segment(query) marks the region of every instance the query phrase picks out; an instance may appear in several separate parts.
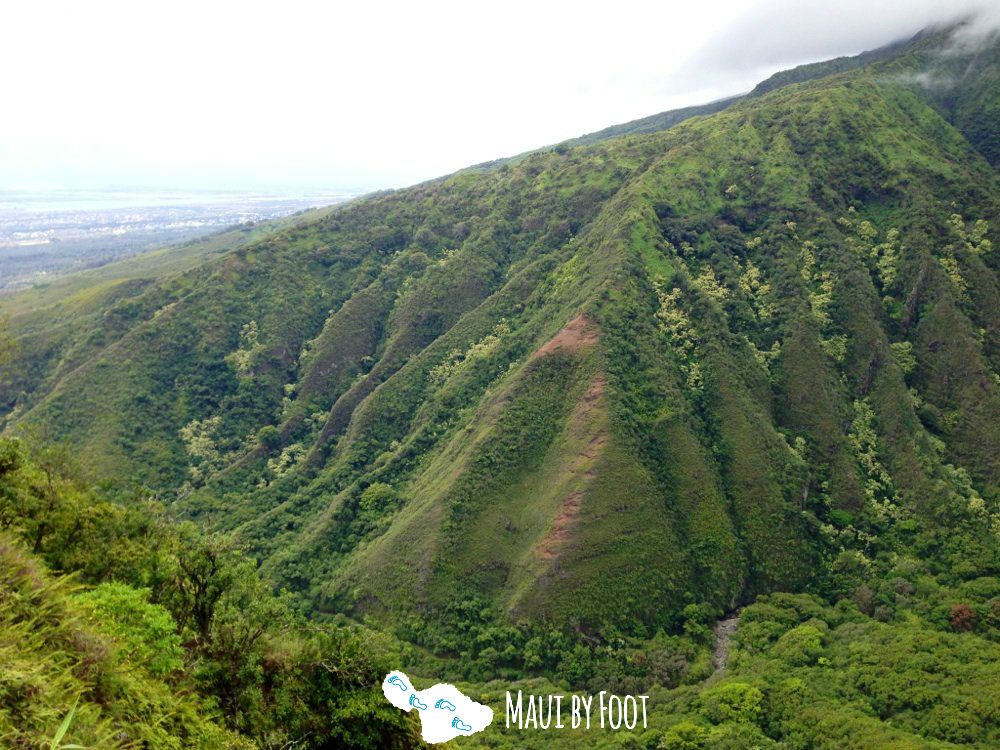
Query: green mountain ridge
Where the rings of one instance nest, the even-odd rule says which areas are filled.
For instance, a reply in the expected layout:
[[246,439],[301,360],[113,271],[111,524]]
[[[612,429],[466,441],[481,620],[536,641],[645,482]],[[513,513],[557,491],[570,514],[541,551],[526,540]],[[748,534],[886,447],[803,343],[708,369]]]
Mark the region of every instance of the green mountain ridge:
[[[69,715],[68,741],[122,747],[419,747],[414,720],[382,701],[378,678],[399,665],[422,687],[446,679],[503,715],[505,691],[648,693],[650,726],[628,732],[564,733],[572,747],[671,749],[994,748],[1000,740],[995,671],[1000,629],[1000,188],[997,169],[1000,50],[996,35],[972,42],[957,29],[935,29],[879,51],[785,71],[716,111],[664,113],[550,148],[424,183],[70,277],[11,298],[16,349],[0,380],[6,435],[0,439],[0,642],[0,737],[27,747],[49,743]],[[548,748],[552,736],[497,723],[463,746]],[[734,609],[740,619],[730,647],[713,656],[712,623]],[[63,442],[93,483],[82,487],[53,449],[27,450],[26,445]],[[57,576],[75,574],[86,592]]]
[[[317,615],[346,612],[397,628],[408,638],[438,649],[455,600],[480,601],[496,620],[566,623],[587,634],[614,628],[635,635],[681,627],[685,606],[702,602],[724,611],[773,591],[831,590],[900,544],[944,569],[995,576],[1000,565],[994,530],[1000,498],[1000,318],[996,221],[1000,197],[996,164],[997,46],[947,56],[948,32],[937,32],[854,64],[792,75],[790,82],[663,130],[531,154],[517,161],[362,199],[239,245],[219,257],[98,302],[68,341],[47,329],[22,334],[14,386],[5,386],[9,430],[32,427],[71,443],[97,475],[147,484],[183,515],[246,540],[265,571]],[[953,82],[943,91],[918,83],[928,69]]]
[[573,138],[567,139],[552,146],[486,162],[466,168],[472,170],[494,169],[505,164],[515,164],[526,156],[553,148],[561,151],[568,148],[589,145],[620,136],[647,134],[666,130],[681,122],[694,117],[712,115],[748,97],[758,96],[784,86],[851,70],[888,57],[904,48],[909,42],[902,40],[856,55],[800,65],[774,74],[754,87],[750,92],[720,98],[706,103],[670,110],[611,126]]

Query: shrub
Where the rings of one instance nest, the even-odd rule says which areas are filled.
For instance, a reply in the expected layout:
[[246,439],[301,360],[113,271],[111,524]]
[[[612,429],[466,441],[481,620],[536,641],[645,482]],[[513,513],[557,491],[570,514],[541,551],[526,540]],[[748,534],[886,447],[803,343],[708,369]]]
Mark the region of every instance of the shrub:
[[793,628],[780,637],[772,651],[774,655],[793,666],[803,666],[813,664],[823,651],[823,633],[817,626],[806,623]]
[[23,449],[19,440],[15,438],[9,438],[0,440],[0,477],[17,471],[23,461]]
[[958,632],[966,632],[972,630],[975,619],[975,614],[969,605],[963,603],[955,605],[951,610],[950,615],[950,622],[952,629]]
[[657,746],[661,750],[702,750],[708,737],[708,729],[689,721],[683,721],[667,729]]
[[160,605],[150,603],[148,589],[137,589],[122,583],[113,582],[101,584],[91,591],[78,595],[78,600],[90,614],[90,618],[115,640],[121,660],[143,666],[155,675],[162,675],[179,669],[182,665],[183,651],[175,622],[167,609]]
[[281,441],[281,433],[279,429],[272,425],[266,425],[259,430],[258,435],[258,440],[261,446],[268,450],[273,450],[279,446]]
[[756,686],[740,682],[730,682],[706,690],[700,695],[701,712],[704,716],[715,723],[731,722],[756,724],[760,718],[762,711],[763,694]]

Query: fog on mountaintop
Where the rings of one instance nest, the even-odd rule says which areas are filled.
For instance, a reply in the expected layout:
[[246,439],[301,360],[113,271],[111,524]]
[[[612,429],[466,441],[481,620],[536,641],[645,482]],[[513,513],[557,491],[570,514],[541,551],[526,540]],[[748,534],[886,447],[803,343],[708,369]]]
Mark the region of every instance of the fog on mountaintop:
[[928,27],[969,19],[969,23],[956,35],[956,40],[972,43],[1000,26],[1000,7],[985,0],[959,0],[943,3],[938,0],[889,0],[872,4],[869,0],[840,0],[834,3],[804,3],[799,0],[766,0],[738,17],[677,69],[664,83],[664,91],[670,93],[708,88],[722,95],[744,91],[777,70],[808,62],[855,54],[908,38]]

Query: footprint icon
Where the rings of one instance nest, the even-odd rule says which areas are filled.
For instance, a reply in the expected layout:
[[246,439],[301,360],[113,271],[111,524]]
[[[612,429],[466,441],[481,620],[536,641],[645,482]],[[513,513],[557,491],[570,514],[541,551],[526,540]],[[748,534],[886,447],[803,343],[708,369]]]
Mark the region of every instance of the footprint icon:
[[445,699],[439,699],[435,704],[435,708],[442,709],[446,709],[451,711],[455,711],[456,709],[455,705]]
[[404,682],[399,676],[394,675],[387,680],[388,684],[393,684],[398,686],[402,691],[406,692],[407,688]]
[[415,694],[411,694],[409,700],[409,704],[416,707],[420,710],[425,710],[427,707],[427,705],[419,700]]
[[472,730],[471,726],[464,723],[459,717],[454,717],[451,725],[461,731],[465,731],[467,732]]

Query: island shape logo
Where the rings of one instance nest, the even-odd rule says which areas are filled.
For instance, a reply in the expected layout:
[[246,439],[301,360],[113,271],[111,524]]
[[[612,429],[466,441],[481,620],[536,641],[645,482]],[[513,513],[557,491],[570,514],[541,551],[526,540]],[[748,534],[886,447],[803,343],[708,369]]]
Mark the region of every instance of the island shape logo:
[[403,672],[396,670],[388,674],[382,684],[383,693],[390,703],[405,711],[417,710],[421,722],[422,738],[425,742],[433,744],[445,742],[456,737],[470,735],[481,731],[492,723],[494,713],[490,707],[474,702],[451,684],[437,684],[423,691],[416,691],[407,677]]

